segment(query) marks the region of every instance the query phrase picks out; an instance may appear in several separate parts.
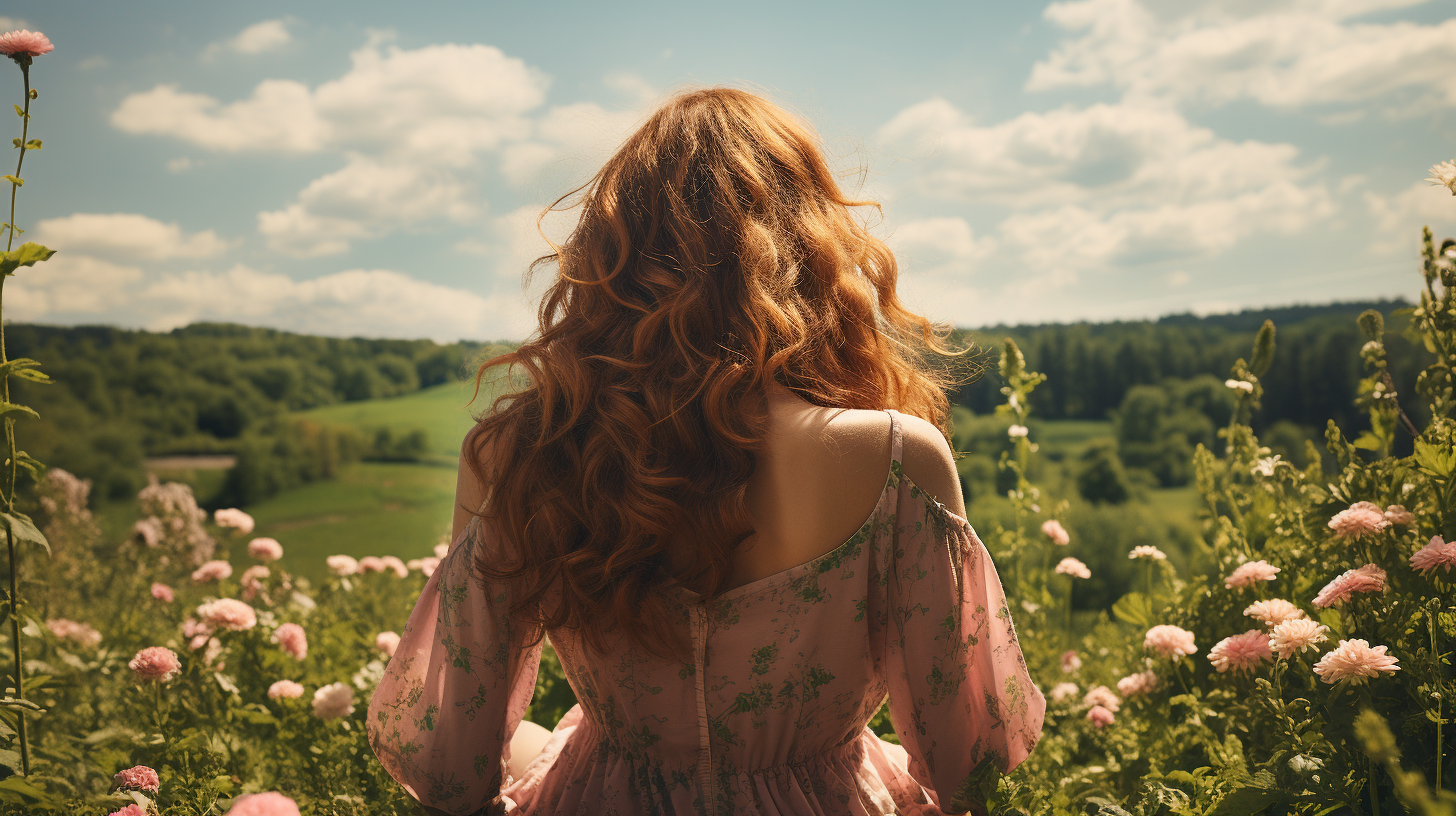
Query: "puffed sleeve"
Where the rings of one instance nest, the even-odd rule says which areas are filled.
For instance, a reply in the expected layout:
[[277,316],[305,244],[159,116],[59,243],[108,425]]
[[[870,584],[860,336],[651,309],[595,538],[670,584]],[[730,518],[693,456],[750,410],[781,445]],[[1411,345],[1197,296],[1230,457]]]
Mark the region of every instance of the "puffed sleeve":
[[1019,765],[1032,751],[1040,737],[1047,703],[1031,678],[1015,632],[1000,580],[986,548],[966,521],[915,489],[901,506],[901,529],[890,549],[886,605],[889,614],[885,672],[892,723],[908,755],[909,772],[945,813],[987,813],[983,796],[994,789],[994,779]]
[[[532,698],[544,640],[529,648],[512,646],[513,624],[506,615],[508,592],[487,582],[472,568],[478,548],[489,545],[480,517],[472,517],[428,581],[401,634],[400,642],[371,700],[368,715],[369,743],[388,773],[421,803],[455,815],[502,812],[504,802],[498,796],[504,780],[510,742]],[[487,604],[486,592],[491,592],[495,604]]]

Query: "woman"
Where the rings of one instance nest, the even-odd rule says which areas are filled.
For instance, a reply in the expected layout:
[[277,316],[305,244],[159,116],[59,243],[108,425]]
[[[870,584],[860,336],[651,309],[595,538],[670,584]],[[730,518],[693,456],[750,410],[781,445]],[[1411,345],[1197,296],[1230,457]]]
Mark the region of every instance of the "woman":
[[[984,812],[983,792],[1030,753],[1040,734],[1046,702],[1028,674],[996,571],[967,520],[947,438],[947,375],[921,365],[910,337],[951,358],[928,321],[904,309],[895,294],[895,257],[858,222],[829,170],[812,131],[758,95],[712,87],[679,95],[654,112],[584,188],[580,222],[568,240],[531,266],[555,262],[561,273],[541,305],[541,337],[480,367],[525,365],[531,381],[484,411],[463,445],[453,544],[423,592],[369,709],[370,742],[388,772],[432,813],[701,814],[856,814]],[[523,722],[547,633],[579,701],[550,732]],[[887,697],[901,746],[879,739],[867,726]]]

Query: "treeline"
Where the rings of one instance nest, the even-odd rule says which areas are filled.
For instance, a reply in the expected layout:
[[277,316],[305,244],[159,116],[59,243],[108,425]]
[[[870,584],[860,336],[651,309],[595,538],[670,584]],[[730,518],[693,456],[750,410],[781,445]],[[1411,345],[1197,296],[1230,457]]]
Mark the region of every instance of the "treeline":
[[418,444],[418,440],[363,437],[340,429],[303,426],[286,418],[286,413],[334,403],[400,395],[463,377],[468,361],[505,349],[499,345],[469,342],[440,345],[431,341],[319,337],[233,324],[198,323],[163,334],[101,326],[60,327],[24,324],[6,326],[8,356],[37,358],[54,381],[49,386],[12,379],[13,399],[36,409],[41,418],[24,418],[18,424],[20,446],[44,462],[92,479],[94,495],[125,499],[145,484],[144,455],[233,452],[240,457],[224,499],[241,504],[312,478],[327,478],[340,461],[369,456],[398,457]]
[[[1429,364],[1427,351],[1402,336],[1408,321],[1391,313],[1411,305],[1399,299],[1244,311],[1236,314],[1207,316],[1179,315],[1148,321],[992,327],[953,334],[954,341],[962,345],[970,338],[994,354],[1004,337],[1012,337],[1025,354],[1028,368],[1047,374],[1047,382],[1036,390],[1035,415],[1044,419],[1109,419],[1134,387],[1210,375],[1222,383],[1235,359],[1247,357],[1254,335],[1265,319],[1273,319],[1279,333],[1273,366],[1262,379],[1266,392],[1253,426],[1258,431],[1281,420],[1321,429],[1330,418],[1346,428],[1360,427],[1365,418],[1353,406],[1355,387],[1363,372],[1358,352],[1365,341],[1354,320],[1360,312],[1373,308],[1386,316],[1388,358],[1398,392],[1412,393],[1416,375]],[[988,413],[1003,399],[993,357],[987,355],[987,370],[981,378],[959,389],[953,400],[977,413]]]

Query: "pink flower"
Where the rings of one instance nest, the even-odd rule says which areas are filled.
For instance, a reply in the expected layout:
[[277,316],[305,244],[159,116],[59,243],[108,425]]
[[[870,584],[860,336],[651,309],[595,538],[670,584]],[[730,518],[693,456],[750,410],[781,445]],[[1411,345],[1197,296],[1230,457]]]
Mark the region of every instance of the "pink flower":
[[1389,505],[1383,513],[1384,518],[1392,524],[1405,525],[1411,525],[1415,520],[1414,514],[1401,505]]
[[102,637],[99,631],[88,625],[62,618],[58,619],[48,620],[45,625],[52,634],[59,638],[72,640],[86,647],[93,648],[101,643]]
[[1269,635],[1269,644],[1271,651],[1281,659],[1287,659],[1297,652],[1302,652],[1308,649],[1317,649],[1317,644],[1327,639],[1324,633],[1329,631],[1328,627],[1315,621],[1304,618],[1294,618],[1278,624],[1273,627]]
[[1075,683],[1067,682],[1062,682],[1055,685],[1051,691],[1051,697],[1054,702],[1058,702],[1067,697],[1077,694],[1078,688]]
[[391,631],[388,631],[377,634],[374,646],[392,657],[397,648],[401,638],[397,633]]
[[1067,650],[1061,655],[1060,662],[1063,673],[1071,673],[1076,671],[1081,667],[1082,662],[1077,654],[1074,650]]
[[1382,672],[1391,672],[1399,670],[1396,658],[1386,654],[1386,645],[1370,647],[1367,641],[1362,639],[1340,640],[1337,648],[1325,654],[1313,668],[1323,681],[1331,684],[1349,678],[1354,684],[1360,684],[1370,677],[1377,677]]
[[1351,505],[1349,509],[1339,512],[1329,521],[1328,525],[1338,537],[1346,539],[1359,539],[1379,532],[1390,526],[1391,522],[1386,519],[1384,512],[1379,506],[1367,501],[1362,501]]
[[163,682],[170,680],[181,668],[179,659],[176,653],[166,647],[154,646],[140,650],[129,663],[129,667],[140,680]]
[[199,635],[206,635],[211,634],[213,627],[207,624],[200,622],[194,618],[189,617],[182,622],[182,632],[183,636],[189,639]]
[[1077,559],[1072,557],[1066,557],[1059,562],[1054,571],[1059,574],[1065,574],[1086,579],[1090,577],[1090,570],[1084,563]]
[[122,808],[107,815],[109,816],[149,816],[138,804],[129,804]]
[[347,576],[360,572],[360,562],[348,555],[335,555],[327,557],[326,562],[330,570],[335,574],[341,576]]
[[275,682],[269,687],[268,696],[273,699],[290,698],[295,698],[299,697],[303,694],[304,688],[301,684],[290,680],[280,680]]
[[408,569],[404,562],[396,556],[389,555],[381,558],[380,561],[385,569],[394,571],[397,576],[403,578],[408,576]]
[[43,33],[26,30],[9,31],[0,36],[0,54],[17,59],[24,56],[34,57],[43,55],[53,50],[54,46]]
[[448,542],[435,545],[434,550],[434,554],[437,559],[443,559],[448,554],[449,546]]
[[386,565],[383,559],[375,556],[366,556],[360,559],[359,558],[357,571],[362,574],[372,572],[382,572],[386,569]]
[[277,628],[273,640],[280,644],[283,651],[291,655],[296,659],[303,660],[307,653],[306,635],[304,630],[298,623],[285,623]]
[[1042,532],[1054,543],[1058,545],[1064,546],[1069,544],[1070,538],[1068,533],[1060,522],[1054,519],[1045,521],[1041,527]]
[[1322,608],[1341,605],[1350,598],[1353,592],[1384,592],[1386,572],[1372,563],[1356,569],[1348,570],[1329,582],[1312,601],[1313,605]]
[[1083,702],[1104,707],[1113,712],[1119,711],[1120,705],[1119,698],[1107,687],[1103,685],[1098,685],[1089,690],[1083,698]]
[[153,768],[138,765],[118,772],[113,777],[111,792],[118,790],[135,790],[155,794],[159,791],[160,783],[158,774]]
[[1153,690],[1157,686],[1158,680],[1157,675],[1150,670],[1126,676],[1117,682],[1118,690],[1125,696],[1131,696],[1146,693]]
[[1262,630],[1252,629],[1242,634],[1226,637],[1209,650],[1209,661],[1222,673],[1230,670],[1250,672],[1261,662],[1272,658],[1269,635]]
[[1100,705],[1092,707],[1087,713],[1086,718],[1100,728],[1114,723],[1115,719],[1114,713],[1105,707]]
[[300,811],[293,799],[275,791],[241,796],[235,800],[225,816],[300,816]]
[[275,561],[280,559],[284,553],[280,543],[272,538],[254,538],[249,542],[248,549],[249,556],[261,561]]
[[1432,536],[1428,544],[1412,555],[1409,560],[1413,568],[1423,571],[1432,570],[1444,566],[1446,573],[1450,573],[1452,566],[1456,564],[1456,541],[1449,543],[1445,542],[1441,536]]
[[322,687],[316,690],[313,700],[313,707],[316,715],[324,719],[330,719],[346,716],[354,711],[354,697],[352,688],[342,683],[337,682]]
[[241,593],[244,600],[253,600],[263,588],[263,582],[270,574],[269,568],[261,565],[254,565],[245,570],[240,579]]
[[161,583],[152,583],[150,591],[153,598],[165,602],[170,603],[174,601],[174,591],[168,586]]
[[159,544],[164,531],[160,519],[152,517],[136,521],[133,528],[133,534],[140,537],[148,547],[155,547]]
[[1261,621],[1267,626],[1273,627],[1288,620],[1305,617],[1305,613],[1289,601],[1280,599],[1260,600],[1251,604],[1244,610],[1243,614]]
[[255,524],[254,519],[248,514],[236,508],[227,508],[215,511],[214,520],[220,526],[236,529],[241,533],[245,535],[253,531]]
[[201,604],[197,609],[197,614],[205,622],[215,628],[223,628],[235,631],[242,631],[252,628],[256,623],[256,614],[253,608],[247,604],[237,600],[225,598]]
[[1261,560],[1242,564],[1233,571],[1225,580],[1226,588],[1241,588],[1251,586],[1257,581],[1263,580],[1268,581],[1273,580],[1275,576],[1281,569],[1272,565],[1265,561]]
[[212,560],[206,562],[191,574],[192,581],[199,583],[225,579],[232,575],[233,569],[228,562],[220,560]]
[[1171,657],[1175,660],[1186,654],[1190,655],[1196,652],[1197,648],[1194,643],[1194,636],[1192,632],[1173,625],[1157,625],[1148,630],[1145,636],[1145,648],[1152,648],[1164,657]]

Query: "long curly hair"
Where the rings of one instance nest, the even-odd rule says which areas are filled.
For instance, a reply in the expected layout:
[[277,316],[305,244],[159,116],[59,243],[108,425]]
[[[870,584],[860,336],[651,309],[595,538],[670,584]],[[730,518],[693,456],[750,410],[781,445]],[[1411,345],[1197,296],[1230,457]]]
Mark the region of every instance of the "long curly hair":
[[[605,633],[618,627],[634,645],[668,659],[686,660],[688,646],[672,619],[667,587],[675,580],[710,603],[726,590],[735,550],[753,531],[744,496],[769,427],[765,389],[771,379],[817,406],[877,410],[889,407],[924,418],[950,435],[947,387],[961,384],[950,366],[932,367],[912,339],[945,358],[963,357],[942,344],[951,331],[905,309],[895,293],[898,266],[890,249],[852,216],[851,208],[880,205],[848,198],[840,189],[811,127],[759,95],[725,86],[681,92],[654,111],[592,178],[545,209],[536,224],[579,192],[582,212],[567,240],[530,264],[524,279],[553,262],[560,273],[541,301],[539,337],[479,365],[475,387],[492,367],[523,365],[530,377],[520,390],[501,393],[467,436],[465,451],[489,498],[475,515],[490,519],[504,547],[476,558],[480,575],[510,586],[510,615],[538,640],[547,628],[571,627],[597,653],[607,652]],[[669,552],[693,567],[673,575]]]

